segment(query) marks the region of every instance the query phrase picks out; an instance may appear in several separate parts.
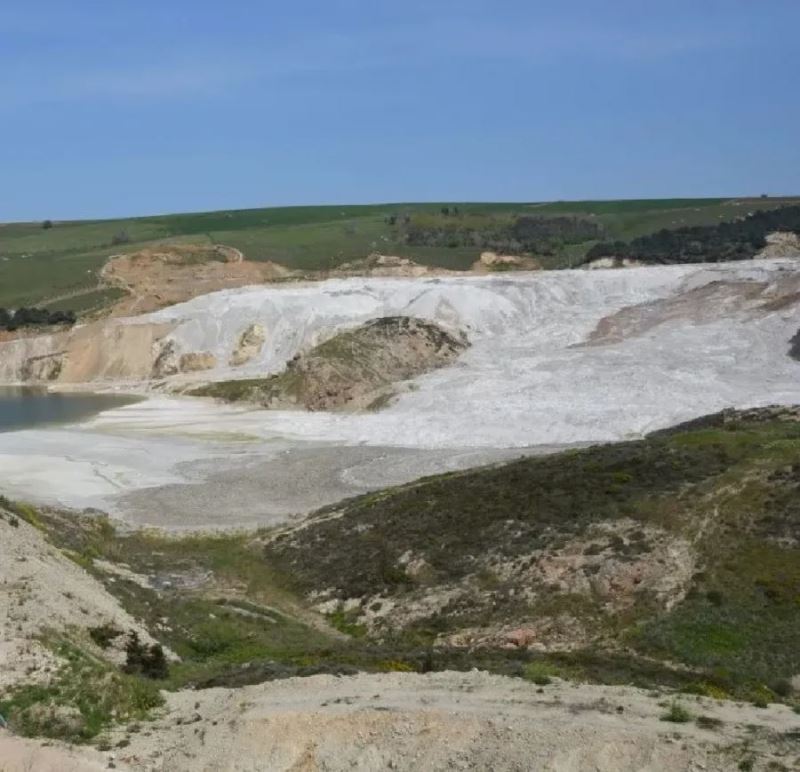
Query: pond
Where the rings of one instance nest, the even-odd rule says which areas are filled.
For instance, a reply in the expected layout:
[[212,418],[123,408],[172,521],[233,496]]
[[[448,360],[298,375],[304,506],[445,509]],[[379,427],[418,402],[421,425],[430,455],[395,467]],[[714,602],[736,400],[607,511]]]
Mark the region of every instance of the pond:
[[12,387],[0,387],[0,432],[13,431],[48,425],[70,423],[85,419],[103,411],[137,402],[138,397],[109,394],[75,393],[50,393],[44,390]]

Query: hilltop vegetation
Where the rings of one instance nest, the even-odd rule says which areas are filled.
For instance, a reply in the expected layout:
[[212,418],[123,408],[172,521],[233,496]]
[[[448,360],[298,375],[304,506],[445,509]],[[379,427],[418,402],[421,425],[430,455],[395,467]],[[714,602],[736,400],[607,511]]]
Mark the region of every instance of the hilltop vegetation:
[[789,199],[671,199],[661,200],[531,203],[450,203],[268,208],[108,220],[8,224],[0,226],[0,305],[11,307],[36,304],[63,310],[88,311],[107,305],[120,292],[98,284],[98,272],[111,255],[137,251],[166,243],[225,244],[242,251],[248,260],[273,261],[298,270],[324,270],[364,258],[374,252],[407,257],[426,265],[467,270],[485,249],[523,248],[543,253],[542,265],[548,269],[578,264],[598,239],[627,240],[665,228],[713,224],[736,219],[751,211],[773,209]]
[[751,259],[768,244],[766,238],[772,232],[783,232],[800,234],[800,206],[787,206],[775,210],[755,212],[737,221],[720,223],[712,226],[695,226],[661,230],[653,234],[638,237],[627,243],[622,241],[598,243],[586,253],[586,261],[607,257],[622,259],[627,258],[650,264],[667,263],[688,263],[702,261],[713,262]]
[[540,256],[554,256],[566,245],[579,244],[603,237],[605,232],[600,224],[585,216],[552,215],[476,216],[464,217],[457,209],[453,212],[446,207],[440,216],[422,216],[397,225],[397,241],[413,247],[466,248],[495,251],[510,254],[534,254]]
[[11,332],[20,328],[59,325],[71,325],[75,323],[76,316],[74,311],[51,310],[42,308],[32,308],[22,307],[12,311],[0,307],[0,329],[5,329]]

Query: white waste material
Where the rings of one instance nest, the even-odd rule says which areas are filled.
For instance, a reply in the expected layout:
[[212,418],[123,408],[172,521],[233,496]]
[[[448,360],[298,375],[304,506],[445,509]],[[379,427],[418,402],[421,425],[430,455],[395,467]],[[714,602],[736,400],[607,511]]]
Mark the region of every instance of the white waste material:
[[[755,314],[726,309],[706,322],[673,317],[616,342],[582,347],[600,320],[626,307],[672,297],[718,281],[770,281],[799,269],[796,260],[769,260],[701,266],[668,266],[601,271],[563,271],[508,275],[403,279],[355,278],[288,286],[256,286],[213,293],[124,323],[177,322],[172,336],[178,353],[210,351],[222,365],[202,378],[250,377],[280,370],[294,354],[343,329],[377,317],[400,314],[426,318],[466,332],[473,346],[453,365],[422,377],[390,407],[377,413],[336,414],[257,410],[219,405],[207,400],[159,396],[139,404],[111,410],[75,427],[0,434],[0,489],[41,497],[43,486],[66,502],[89,504],[92,497],[202,477],[210,459],[229,453],[259,454],[284,443],[449,449],[517,447],[620,440],[727,407],[800,402],[800,363],[787,356],[788,342],[800,325],[797,304]],[[255,322],[265,328],[266,341],[260,355],[243,367],[231,369],[226,364],[243,330]],[[231,450],[230,439],[239,439],[239,450]]]
[[796,307],[745,321],[726,315],[707,325],[672,320],[641,335],[610,345],[570,348],[585,341],[600,319],[624,307],[663,298],[724,279],[768,281],[782,267],[795,270],[796,262],[775,261],[704,266],[668,266],[599,272],[578,270],[507,276],[422,279],[347,279],[287,288],[253,287],[214,293],[153,314],[147,320],[179,322],[173,336],[180,351],[210,351],[225,364],[241,330],[256,321],[268,332],[260,357],[241,369],[222,368],[208,377],[246,377],[280,370],[297,351],[315,344],[338,328],[352,326],[371,318],[399,314],[426,318],[467,332],[473,346],[455,365],[417,379],[418,388],[381,413],[357,416],[290,412],[266,414],[259,420],[259,431],[316,440],[416,447],[506,447],[620,439],[730,405],[749,405],[800,400],[800,365],[787,357],[788,340],[800,324]]

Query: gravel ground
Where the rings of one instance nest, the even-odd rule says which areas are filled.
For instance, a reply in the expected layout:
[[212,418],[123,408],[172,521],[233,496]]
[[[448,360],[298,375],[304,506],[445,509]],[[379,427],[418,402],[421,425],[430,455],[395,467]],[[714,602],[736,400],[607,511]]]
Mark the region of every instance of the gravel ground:
[[275,524],[356,495],[412,481],[424,476],[518,458],[522,455],[540,454],[556,450],[547,446],[527,449],[436,450],[359,446],[318,446],[308,443],[299,446],[288,447],[268,455],[242,458],[233,463],[225,458],[188,463],[183,470],[186,476],[199,478],[195,484],[176,483],[132,492],[111,500],[112,510],[128,523],[138,526],[156,526],[172,530],[249,528]]

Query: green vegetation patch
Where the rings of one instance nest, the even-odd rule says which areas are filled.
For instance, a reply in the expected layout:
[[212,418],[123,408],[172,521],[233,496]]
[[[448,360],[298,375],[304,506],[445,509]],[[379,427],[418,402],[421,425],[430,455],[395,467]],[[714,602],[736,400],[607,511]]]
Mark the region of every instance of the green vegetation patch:
[[269,547],[268,558],[277,561],[303,591],[332,586],[340,588],[343,597],[355,597],[406,582],[392,568],[407,550],[425,559],[439,581],[462,579],[473,572],[488,547],[497,555],[512,557],[550,546],[583,532],[590,524],[625,517],[648,519],[652,510],[647,503],[654,497],[674,496],[686,484],[697,484],[722,472],[737,460],[736,452],[721,444],[697,448],[664,438],[603,446],[550,456],[524,459],[510,464],[470,472],[444,475],[401,487],[378,499],[368,496],[347,504],[343,517],[321,522],[301,531],[297,537],[278,540]]
[[12,690],[0,700],[0,711],[14,732],[24,736],[36,736],[80,743],[89,741],[116,722],[122,723],[147,718],[153,710],[163,704],[158,685],[153,681],[121,672],[113,666],[87,655],[68,642],[54,645],[54,653],[65,662],[49,683],[41,685],[26,685]]
[[586,261],[607,257],[632,259],[651,264],[670,263],[713,262],[751,259],[767,245],[766,235],[778,231],[800,233],[800,206],[794,205],[766,211],[754,211],[732,222],[725,221],[712,225],[697,225],[674,228],[664,228],[656,232],[636,237],[629,244],[622,241],[609,242],[605,241],[594,245],[586,254]]

